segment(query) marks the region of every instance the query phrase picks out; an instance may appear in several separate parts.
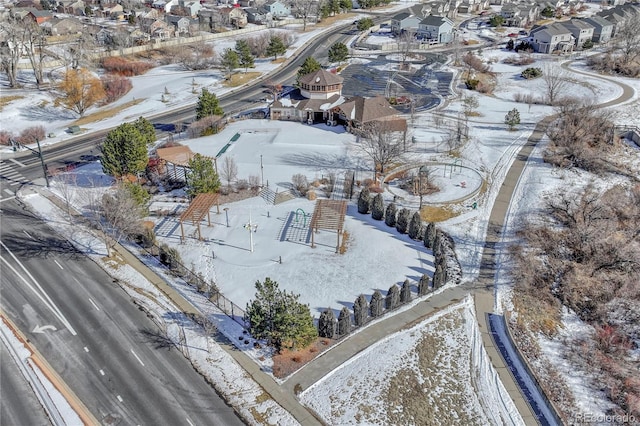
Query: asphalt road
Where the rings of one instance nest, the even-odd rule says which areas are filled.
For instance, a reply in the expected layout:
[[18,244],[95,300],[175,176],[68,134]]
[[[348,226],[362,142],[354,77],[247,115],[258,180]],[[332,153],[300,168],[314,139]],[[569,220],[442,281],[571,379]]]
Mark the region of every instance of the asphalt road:
[[[180,352],[167,343],[154,323],[132,304],[129,298],[107,273],[56,235],[50,227],[24,210],[13,200],[3,203],[0,261],[3,273],[0,278],[0,306],[68,385],[99,421],[104,424],[177,425],[243,425],[237,416],[193,368]],[[33,424],[23,409],[19,422],[1,424]],[[6,390],[3,383],[3,401]]]
[[37,399],[30,386],[20,372],[20,371],[4,344],[0,343],[0,376],[2,395],[0,399],[0,424],[5,425],[14,425],[47,426],[51,424],[44,410]]

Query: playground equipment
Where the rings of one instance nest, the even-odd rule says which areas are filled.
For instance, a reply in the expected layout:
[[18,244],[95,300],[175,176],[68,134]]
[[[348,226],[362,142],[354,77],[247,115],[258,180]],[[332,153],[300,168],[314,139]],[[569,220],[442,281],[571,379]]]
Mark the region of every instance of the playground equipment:
[[306,227],[307,217],[306,213],[305,212],[302,208],[298,208],[295,213],[295,215],[294,222],[297,223],[299,222],[299,214],[303,215],[302,216],[303,223],[303,227]]
[[457,171],[459,174],[462,170],[462,163],[461,159],[455,159],[452,163],[446,164],[445,163],[444,170],[444,175],[446,178],[447,174],[447,170],[449,170],[449,177],[451,178],[453,173]]

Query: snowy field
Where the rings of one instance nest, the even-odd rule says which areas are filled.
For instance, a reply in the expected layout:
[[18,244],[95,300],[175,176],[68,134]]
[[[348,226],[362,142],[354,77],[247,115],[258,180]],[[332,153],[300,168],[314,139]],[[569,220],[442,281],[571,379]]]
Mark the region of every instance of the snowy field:
[[416,425],[449,424],[480,425],[524,424],[510,399],[506,397],[507,404],[501,404],[506,392],[502,385],[491,386],[484,375],[478,374],[479,359],[487,357],[483,347],[474,345],[479,338],[471,297],[462,302],[451,306],[416,325],[376,343],[329,374],[301,394],[301,400],[330,424],[351,425]]
[[[335,234],[320,231],[315,249],[307,242],[308,233],[292,217],[299,208],[311,214],[314,203],[301,199],[270,207],[259,197],[227,205],[230,225],[226,227],[226,214],[212,214],[213,227],[201,226],[205,242],[193,238],[194,228],[186,226],[187,241],[179,245],[179,228],[173,218],[156,223],[160,239],[178,247],[186,264],[216,280],[223,293],[241,307],[254,296],[253,282],[269,276],[286,289],[301,294],[301,301],[310,304],[314,316],[327,306],[336,310],[351,305],[359,293],[371,294],[376,288],[385,294],[390,285],[433,271],[431,255],[423,246],[354,211],[354,205],[349,206],[345,228],[351,235],[344,255],[335,254]],[[421,380],[436,379],[443,385],[433,390],[434,412],[443,415],[450,407],[452,395],[434,396],[456,382],[461,387],[455,391],[470,401],[466,409],[454,410],[460,418],[481,424],[496,423],[488,417],[496,406],[480,401],[472,388],[473,368],[468,367],[470,326],[475,323],[466,304],[369,348],[303,394],[304,401],[314,407],[330,424],[348,424],[359,414],[363,424],[388,424],[403,412],[380,405],[388,388],[370,386],[377,371],[390,380],[401,380],[403,368],[420,360],[415,350],[423,343],[426,329],[437,338],[443,349],[438,364],[457,380],[422,372]],[[497,89],[492,97],[467,91],[457,82],[455,90],[465,96],[478,95],[480,117],[469,117],[470,139],[459,151],[461,163],[487,184],[486,190],[453,205],[458,215],[440,225],[454,237],[465,282],[476,278],[489,212],[512,160],[539,120],[554,112],[550,107],[514,103],[515,93],[541,95],[543,80],[524,80],[518,76],[524,68],[558,62],[557,58],[535,57],[538,62],[525,66],[506,65],[500,61],[515,54],[498,49],[483,49],[482,57],[491,58],[493,71],[497,73]],[[311,180],[332,172],[357,169],[363,176],[371,171],[368,159],[360,154],[351,135],[328,128],[262,120],[234,123],[217,136],[181,141],[197,152],[214,156],[237,131],[241,136],[226,153],[237,161],[240,178],[262,173],[273,189],[285,190],[294,173],[304,173]],[[111,126],[165,109],[195,102],[191,87],[208,87],[220,95],[226,91],[217,72],[185,73],[172,66],[156,68],[144,76],[132,78],[135,87],[119,104],[137,98],[145,101],[109,119],[84,126],[89,131]],[[274,424],[295,424],[292,418],[272,401],[259,402],[260,390],[224,351],[208,339],[190,330],[193,347],[208,347],[209,357],[195,360],[232,396],[234,405],[253,407],[270,414]],[[536,150],[519,183],[509,217],[509,233],[522,217],[536,211],[543,193],[571,182],[582,186],[589,177],[560,173],[540,161],[541,150]],[[48,107],[50,100],[42,93],[25,92],[28,96],[10,103],[2,111],[5,130],[19,131],[38,122],[47,122],[47,131],[57,135],[47,141],[54,144],[68,137],[63,131],[74,119]],[[443,128],[437,128],[430,113],[418,115],[410,133],[417,141],[410,149],[411,162],[450,162],[442,142]],[[619,86],[600,78],[574,74],[569,93],[602,103],[615,98],[622,92]],[[614,110],[618,124],[640,125],[638,96]],[[158,296],[156,291],[132,272],[120,268],[121,279],[152,297],[144,298],[135,291],[129,292],[147,304]],[[104,253],[96,249],[100,242],[69,227],[69,237],[99,260]],[[469,175],[451,179],[437,195],[439,204],[456,199],[461,180],[475,183]],[[571,385],[576,394],[585,395],[584,406],[596,407],[599,396],[576,379]],[[61,230],[64,219],[34,196],[28,200]],[[498,309],[509,306],[509,285],[504,273],[499,276]],[[232,335],[238,329],[203,301],[202,309]],[[503,116],[514,107],[520,111],[522,122],[513,132],[506,130]],[[450,99],[438,111],[451,122],[462,108],[460,101]],[[250,220],[257,225],[252,254],[248,233],[242,226]],[[102,178],[97,163],[77,172]],[[265,73],[274,66],[267,61],[258,64],[258,70]],[[160,315],[168,307],[162,303],[150,307]],[[371,413],[381,412],[388,421],[371,420]],[[369,390],[356,396],[365,402],[361,407],[352,400],[358,390]],[[572,70],[587,71],[580,61],[571,64]],[[166,86],[170,100],[167,104],[159,101]],[[639,89],[639,81],[619,78],[623,82]],[[312,32],[299,37],[296,46],[317,33]],[[175,333],[176,324],[167,323],[168,333]],[[106,191],[111,183],[107,178],[100,187]],[[406,200],[407,207],[415,207],[415,200]],[[393,194],[386,192],[385,199],[390,200]],[[469,206],[477,201],[477,210]],[[548,352],[552,357],[553,341]]]

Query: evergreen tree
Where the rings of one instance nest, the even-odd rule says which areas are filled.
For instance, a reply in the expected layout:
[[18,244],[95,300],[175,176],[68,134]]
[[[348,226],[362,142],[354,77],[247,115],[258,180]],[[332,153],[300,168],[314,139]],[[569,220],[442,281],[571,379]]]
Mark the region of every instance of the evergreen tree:
[[219,106],[219,101],[215,94],[210,92],[205,88],[203,88],[201,93],[198,98],[198,101],[196,107],[196,121],[206,117],[214,115],[223,115],[224,113],[223,109]]
[[136,175],[145,170],[148,161],[147,144],[147,139],[140,131],[134,123],[124,123],[108,133],[100,149],[102,155],[101,162],[104,173],[116,178],[120,178],[127,175]]
[[395,227],[396,224],[397,208],[395,203],[391,203],[387,206],[385,214],[385,222],[387,226],[391,227]]
[[383,199],[382,194],[379,193],[374,196],[371,206],[371,214],[373,219],[378,220],[382,220],[384,216],[384,203]]
[[353,307],[354,313],[354,324],[357,326],[361,326],[365,324],[368,316],[369,305],[367,301],[365,296],[361,294],[356,300]]
[[351,329],[351,313],[347,307],[343,307],[339,315],[338,320],[338,336],[343,336],[349,333]]
[[276,35],[272,35],[270,38],[269,43],[266,50],[266,54],[269,56],[273,56],[275,61],[279,55],[283,55],[287,50],[282,38]]
[[318,333],[319,337],[334,339],[336,332],[336,319],[332,309],[327,309],[321,313],[318,323]]
[[357,204],[358,208],[358,212],[362,214],[368,214],[370,209],[371,199],[370,193],[369,189],[365,187],[360,192]]
[[249,68],[254,68],[254,57],[251,51],[251,49],[247,41],[241,39],[236,41],[235,48],[235,52],[237,53],[239,60],[239,66],[244,68],[246,73]]
[[267,340],[269,344],[275,346],[278,351],[285,347],[294,348],[307,346],[314,341],[317,336],[317,331],[314,325],[308,305],[300,304],[298,295],[280,290],[276,282],[267,277],[263,283],[256,281],[256,295],[254,300],[250,301],[247,305],[246,315],[249,322],[249,331],[254,338]]
[[399,213],[397,219],[396,224],[396,228],[399,233],[404,234],[408,231],[407,230],[409,223],[411,214],[409,210],[405,208],[402,208]]
[[431,248],[432,250],[435,239],[436,233],[436,228],[434,223],[433,222],[429,222],[426,227],[424,235],[423,240],[425,247],[430,248]]
[[368,18],[361,18],[357,23],[357,27],[358,31],[365,31],[370,28],[374,25],[374,23],[372,19],[367,17]]
[[399,306],[400,298],[400,294],[399,287],[395,284],[390,287],[388,292],[385,298],[385,309],[389,310],[394,309]]
[[148,208],[151,197],[147,189],[138,183],[132,182],[124,182],[124,188],[128,191],[131,198],[140,209],[145,215],[148,213]]
[[194,197],[201,193],[215,193],[220,187],[221,183],[218,175],[215,170],[212,159],[196,153],[189,161],[189,169],[187,173],[187,181],[188,187],[187,192],[190,197]]
[[342,62],[346,61],[349,55],[349,51],[346,45],[343,43],[338,42],[338,43],[333,44],[330,48],[328,52],[328,58],[330,62]]
[[373,318],[383,315],[383,301],[384,299],[382,295],[379,290],[375,290],[373,294],[369,307],[370,315]]
[[439,288],[443,286],[446,282],[446,268],[444,268],[440,265],[436,265],[436,268],[434,274],[433,282],[433,286],[434,290]]
[[227,80],[230,79],[234,69],[238,68],[240,62],[238,53],[230,48],[226,48],[223,53],[221,59],[221,66],[225,71]]
[[411,220],[409,224],[408,233],[408,234],[410,238],[415,240],[420,238],[420,231],[422,223],[422,221],[419,213],[415,212],[411,218]]
[[400,299],[401,303],[405,304],[411,301],[411,287],[410,283],[408,279],[405,279],[405,280],[402,286],[400,294]]
[[429,276],[425,274],[423,274],[419,281],[418,286],[418,296],[422,296],[426,295],[429,291]]
[[509,125],[509,130],[514,130],[517,125],[520,124],[520,116],[519,111],[515,108],[514,108],[507,113],[505,117],[505,124]]
[[322,68],[320,63],[313,57],[309,56],[305,60],[299,69],[297,75],[297,80],[306,75],[319,70]]
[[146,144],[149,147],[153,146],[157,139],[155,129],[152,123],[151,123],[143,117],[140,117],[133,123],[143,136],[145,138]]

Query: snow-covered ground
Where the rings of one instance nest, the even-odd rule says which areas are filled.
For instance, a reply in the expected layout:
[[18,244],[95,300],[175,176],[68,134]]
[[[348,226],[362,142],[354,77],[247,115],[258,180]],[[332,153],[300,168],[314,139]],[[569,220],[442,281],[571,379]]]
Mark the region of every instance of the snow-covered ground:
[[[254,295],[254,281],[270,276],[284,288],[301,294],[302,301],[310,304],[314,315],[326,307],[351,306],[357,295],[378,289],[385,293],[389,286],[408,278],[412,280],[433,269],[431,255],[422,246],[349,208],[346,224],[350,237],[345,255],[335,254],[335,236],[323,231],[317,234],[317,248],[310,248],[304,231],[296,230],[302,216],[295,223],[295,213],[299,208],[310,214],[314,205],[309,201],[301,199],[270,207],[260,197],[222,206],[228,209],[230,227],[226,227],[226,214],[212,215],[213,227],[201,226],[205,241],[192,239],[194,229],[186,226],[187,242],[179,244],[179,228],[171,217],[157,224],[158,238],[177,246],[186,264],[216,280],[223,293],[242,307]],[[524,68],[558,60],[535,56],[538,62],[525,66],[506,65],[501,62],[505,57],[517,54],[497,49],[484,49],[481,55],[492,60],[492,70],[496,72],[497,86],[494,96],[485,96],[456,87],[465,96],[478,95],[480,116],[469,118],[469,140],[458,150],[461,163],[487,183],[485,190],[453,206],[459,215],[440,225],[456,239],[456,249],[463,268],[463,280],[471,281],[477,274],[489,213],[511,162],[539,120],[553,112],[549,107],[513,103],[515,93],[528,93],[538,96],[544,92],[542,80],[525,80],[518,76]],[[284,191],[294,173],[304,173],[312,180],[334,171],[358,170],[364,178],[370,167],[368,159],[360,154],[351,135],[325,127],[263,121],[244,121],[230,126],[217,136],[181,141],[195,151],[214,156],[236,131],[242,135],[225,154],[237,160],[240,178],[263,173],[270,186]],[[226,91],[217,72],[185,73],[170,65],[155,69],[144,76],[132,78],[134,89],[118,103],[144,98],[143,102],[109,119],[82,126],[88,130],[114,126],[122,122],[194,101],[200,88],[207,87],[220,94]],[[371,371],[382,371],[387,364],[396,366],[385,370],[388,377],[396,377],[406,364],[392,361],[402,346],[408,350],[418,344],[423,328],[417,327],[413,334],[406,332],[390,345],[391,337],[353,359],[303,395],[303,399],[311,404],[311,395],[317,392],[319,400],[314,407],[329,421],[344,422],[360,408],[347,400],[332,403],[334,409],[344,403],[342,414],[329,406],[332,400],[346,394],[347,377],[371,377],[356,369],[369,364]],[[209,355],[205,359],[196,358],[201,351],[191,352],[192,359],[235,397],[234,404],[256,404],[260,412],[270,412],[277,424],[294,424],[292,418],[270,400],[257,404],[255,395],[261,391],[228,355],[207,338],[195,334],[188,336],[194,347],[208,347]],[[29,96],[12,102],[3,109],[3,128],[17,132],[37,122],[47,121],[47,131],[57,134],[47,142],[55,143],[67,137],[63,132],[74,120],[50,108],[44,95],[29,92]],[[510,211],[509,230],[524,216],[536,210],[543,192],[567,183],[567,174],[561,174],[540,161],[540,151],[536,150],[520,182]],[[443,128],[437,129],[430,113],[416,117],[411,134],[417,141],[411,148],[411,162],[451,162],[442,143]],[[568,92],[603,103],[621,94],[618,86],[600,79],[576,75]],[[470,399],[467,415],[488,416],[492,406],[482,407],[471,386],[472,368],[456,370]],[[459,327],[449,333],[442,329],[446,314],[422,324],[425,329],[441,330],[443,340],[452,343],[469,335],[469,330]],[[637,96],[623,107],[614,109],[619,124],[640,125]],[[64,233],[65,218],[34,195],[27,200]],[[433,202],[445,203],[456,198],[462,176],[451,176]],[[239,327],[202,301],[201,309],[209,314],[220,328],[237,335]],[[120,268],[121,279],[158,297],[158,292],[125,268]],[[522,123],[511,133],[504,124],[505,113],[515,107],[520,111]],[[499,309],[509,304],[507,277],[501,274],[497,305]],[[460,101],[450,101],[439,111],[451,122],[462,108]],[[69,237],[80,247],[97,247],[101,244],[69,229]],[[375,407],[382,399],[383,389],[372,386],[363,400]],[[440,355],[449,362],[468,355],[469,350],[464,344],[459,353],[455,347]],[[254,234],[254,252],[250,251],[248,232],[242,228],[250,219],[259,226]],[[466,305],[456,315],[463,316],[465,324],[473,324]],[[75,173],[100,175],[99,168],[93,165]],[[194,301],[199,296],[193,290],[184,285],[181,291]],[[574,383],[569,383],[577,394],[593,392]],[[275,66],[265,61],[257,64],[261,73]],[[640,84],[635,80],[619,79],[639,90]],[[311,32],[298,38],[297,45],[317,33]],[[163,302],[148,309],[162,313]],[[166,86],[169,103],[160,101]],[[167,323],[168,334],[175,332],[175,324]],[[583,65],[578,61],[571,66],[583,71]],[[387,345],[397,351],[387,357]],[[287,239],[286,222],[293,236]],[[584,180],[576,178],[575,185],[584,184]],[[97,251],[97,261],[105,254]],[[150,299],[140,301],[149,306]],[[434,407],[435,413],[445,408]],[[252,350],[249,343],[243,350]],[[393,195],[385,193],[386,201]]]

